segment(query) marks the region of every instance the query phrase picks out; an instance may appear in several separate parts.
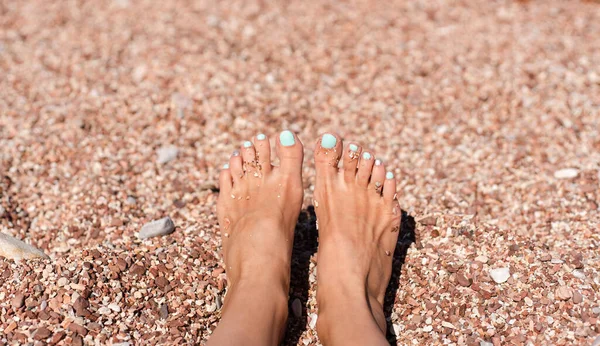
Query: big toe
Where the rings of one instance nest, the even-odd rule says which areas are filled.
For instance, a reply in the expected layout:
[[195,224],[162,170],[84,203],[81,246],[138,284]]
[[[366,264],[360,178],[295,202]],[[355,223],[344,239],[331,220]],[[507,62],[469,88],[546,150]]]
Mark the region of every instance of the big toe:
[[318,140],[316,144],[314,158],[315,156],[315,164],[317,177],[322,177],[326,179],[330,179],[336,176],[338,172],[338,164],[342,154],[342,148],[343,144],[341,138],[336,134],[324,133]]
[[282,174],[299,175],[302,173],[303,149],[303,145],[297,136],[293,132],[286,130],[280,133],[276,148],[280,163],[280,170]]

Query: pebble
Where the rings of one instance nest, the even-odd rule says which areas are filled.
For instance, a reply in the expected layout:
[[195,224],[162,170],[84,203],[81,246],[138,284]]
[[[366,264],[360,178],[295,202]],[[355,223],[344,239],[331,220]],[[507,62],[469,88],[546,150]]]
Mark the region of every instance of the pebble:
[[534,303],[532,299],[528,297],[525,297],[524,300],[525,304],[531,307],[532,305],[533,307],[533,303]]
[[578,270],[574,270],[572,273],[574,277],[578,278],[583,280],[584,279],[586,278],[585,274],[582,271]]
[[560,259],[556,258],[553,258],[551,261],[552,264],[560,264],[564,263],[564,261]]
[[431,332],[433,329],[434,328],[430,325],[426,325],[428,326],[423,327],[423,331],[426,332]]
[[562,300],[566,300],[564,301],[571,299],[573,296],[573,292],[569,287],[565,286],[561,286],[559,287],[558,287],[555,293],[555,297],[558,299]]
[[573,302],[576,304],[578,304],[582,302],[583,301],[583,297],[581,293],[578,291],[574,291],[573,294]]
[[567,169],[562,169],[554,172],[554,177],[557,179],[570,179],[575,178],[579,175],[579,171],[577,169],[569,168],[565,168]]
[[165,319],[167,319],[169,311],[168,312],[168,307],[166,303],[164,304],[162,304],[159,309],[159,317],[164,320]]
[[486,256],[482,255],[475,257],[475,261],[482,263],[484,263],[484,264],[488,262],[489,260],[490,259]]
[[457,274],[456,277],[457,283],[464,287],[468,287],[470,286],[472,282],[463,275],[461,274]]
[[44,258],[49,258],[44,252],[39,249],[28,244],[18,239],[8,235],[0,233],[0,256],[4,257],[18,261],[23,259]]
[[131,196],[128,196],[125,202],[127,203],[125,204],[131,205],[135,205],[137,201],[135,197]]
[[310,328],[314,330],[315,329],[318,317],[317,315],[313,313],[314,314],[310,314],[310,320],[309,324]]
[[597,336],[593,342],[592,342],[591,346],[600,346],[600,336]]
[[179,150],[177,147],[173,146],[164,146],[158,149],[157,150],[157,163],[160,164],[164,164],[169,162],[173,160],[177,157]]
[[14,297],[11,301],[11,304],[14,309],[18,309],[24,305],[25,296],[24,295],[20,293],[16,293]]
[[112,303],[108,305],[108,308],[115,312],[120,312],[121,310],[119,305],[115,303]]
[[140,231],[138,235],[138,239],[145,239],[153,237],[166,235],[170,234],[175,230],[175,226],[171,218],[167,216],[167,217],[157,220],[151,222],[144,225]]
[[103,307],[105,306],[98,308],[98,313],[102,314],[103,315],[107,315],[111,313],[111,310],[107,307]]
[[116,346],[129,346],[133,345],[129,342],[122,342],[120,343],[114,343],[111,345]]
[[600,307],[594,307],[593,309],[592,307],[592,312],[596,315],[600,315]]
[[498,268],[490,270],[489,273],[492,279],[497,283],[503,283],[507,281],[510,276],[510,273],[509,268],[505,267],[506,268]]
[[481,340],[483,341],[480,341],[480,346],[494,346],[494,344],[490,342],[485,341]]
[[292,311],[295,317],[298,318],[302,316],[302,304],[300,300],[301,299],[296,298],[292,303]]

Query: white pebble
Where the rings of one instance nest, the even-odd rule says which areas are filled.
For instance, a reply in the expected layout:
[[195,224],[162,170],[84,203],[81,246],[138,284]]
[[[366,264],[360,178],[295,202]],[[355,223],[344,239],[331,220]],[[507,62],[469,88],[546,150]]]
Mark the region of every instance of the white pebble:
[[423,331],[426,332],[431,332],[433,329],[434,328],[430,325],[426,325],[428,326],[423,327]]
[[566,168],[568,169],[562,169],[554,172],[554,177],[557,179],[570,179],[575,178],[579,175],[579,171],[576,169],[570,168]]
[[122,311],[121,310],[119,305],[114,303],[112,303],[108,305],[108,309],[109,308],[113,311],[118,312]]
[[314,330],[315,329],[318,317],[315,313],[308,315],[310,316],[310,320],[309,324],[310,328]]
[[480,341],[480,346],[494,346],[493,343],[484,341]]
[[166,146],[159,148],[157,151],[157,163],[162,164],[169,162],[176,158],[178,154],[178,148],[174,146]]
[[173,232],[175,228],[175,226],[171,218],[167,216],[167,217],[157,220],[151,222],[144,225],[138,234],[138,238],[143,239],[154,237],[158,236],[167,235]]
[[508,267],[504,267],[506,268],[498,268],[490,270],[489,273],[492,279],[497,283],[503,283],[507,281],[510,276],[510,272]]
[[23,259],[44,258],[48,258],[48,256],[38,249],[18,239],[13,237],[6,234],[0,233],[0,256],[17,261]]

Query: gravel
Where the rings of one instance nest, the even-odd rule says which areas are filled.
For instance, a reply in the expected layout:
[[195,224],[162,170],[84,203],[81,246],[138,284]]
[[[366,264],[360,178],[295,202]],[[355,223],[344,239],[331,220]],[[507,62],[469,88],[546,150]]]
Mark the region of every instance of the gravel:
[[[493,1],[483,2],[411,1],[311,2],[207,1],[147,2],[103,0],[89,2],[5,1],[0,6],[0,207],[0,233],[24,240],[50,257],[19,260],[0,257],[0,344],[36,344],[39,328],[50,330],[49,344],[204,344],[220,319],[217,296],[227,302],[227,273],[212,274],[222,266],[221,237],[215,216],[219,168],[242,142],[261,132],[275,139],[280,129],[294,129],[305,145],[304,208],[312,204],[315,177],[311,145],[323,131],[337,131],[345,139],[367,145],[398,179],[398,200],[415,222],[415,240],[403,258],[395,258],[398,289],[388,296],[390,329],[400,345],[477,345],[482,340],[498,345],[591,345],[599,334],[600,257],[595,255],[600,243],[600,137],[600,6],[597,1]],[[285,345],[320,345],[312,324],[317,311],[315,299],[317,260],[307,239],[312,229],[299,225],[300,257],[295,262],[291,297],[303,297],[303,317],[295,318],[292,310]],[[136,233],[148,222],[169,215],[177,224],[177,233],[139,242]],[[158,148],[176,147],[176,159],[160,164]],[[506,283],[496,284],[489,270],[511,268]],[[560,286],[572,290],[572,297],[564,301],[556,296]],[[12,299],[22,293],[23,304],[15,309]],[[472,282],[468,287],[457,282],[458,274]],[[168,316],[161,319],[160,306],[168,305]],[[107,308],[117,303],[120,312]]]
[[510,272],[509,268],[497,268],[489,271],[489,274],[492,279],[497,283],[502,283],[506,282],[509,278],[510,276]]

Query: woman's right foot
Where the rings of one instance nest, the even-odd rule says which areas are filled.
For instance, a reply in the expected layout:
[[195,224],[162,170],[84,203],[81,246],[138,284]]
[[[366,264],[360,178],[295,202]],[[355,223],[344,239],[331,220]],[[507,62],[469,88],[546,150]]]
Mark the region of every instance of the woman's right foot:
[[[385,337],[386,323],[383,308],[385,292],[391,276],[392,260],[399,233],[401,211],[396,198],[396,183],[393,173],[385,171],[384,164],[375,158],[373,151],[361,148],[358,144],[352,143],[343,148],[340,136],[325,133],[317,142],[315,151],[316,179],[314,202],[318,225],[319,240],[317,280],[317,300],[319,307],[319,317],[316,328],[323,344],[388,344]],[[338,169],[339,159],[343,159],[343,169]]]

